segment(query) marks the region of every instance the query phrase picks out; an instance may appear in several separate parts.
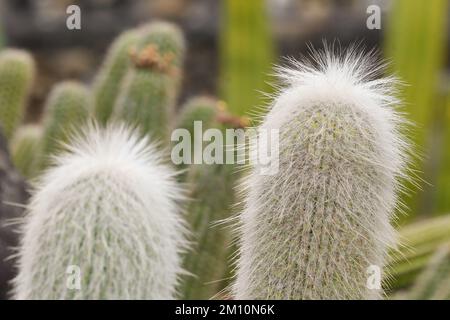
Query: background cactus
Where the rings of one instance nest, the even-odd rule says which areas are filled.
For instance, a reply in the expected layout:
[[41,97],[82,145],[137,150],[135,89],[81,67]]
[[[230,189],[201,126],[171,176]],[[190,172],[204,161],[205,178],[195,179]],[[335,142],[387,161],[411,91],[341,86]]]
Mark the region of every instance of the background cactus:
[[89,112],[90,94],[89,89],[80,83],[72,81],[64,81],[54,86],[46,102],[44,118],[44,130],[42,146],[42,161],[40,167],[46,167],[48,163],[48,157],[54,154],[62,147],[62,143],[67,143],[70,132],[75,128],[86,123],[89,116]]
[[450,87],[447,91],[447,97],[444,103],[444,112],[441,118],[442,121],[441,128],[443,128],[443,148],[441,148],[441,154],[440,173],[436,180],[435,194],[436,194],[435,200],[436,212],[442,214],[450,212],[450,125],[448,125],[450,122]]
[[164,141],[168,141],[169,120],[173,117],[174,107],[180,82],[182,64],[185,48],[184,40],[181,31],[174,25],[168,23],[159,22],[148,25],[141,29],[141,34],[137,45],[133,47],[130,56],[133,65],[124,79],[113,115],[114,119],[124,119],[133,124],[138,124],[144,132],[148,132],[153,136]]
[[388,273],[392,275],[391,282],[389,286],[396,290],[410,286],[416,281],[418,274],[420,274],[430,260],[430,258],[440,245],[450,241],[450,216],[437,217],[424,221],[417,222],[403,227],[399,230],[399,239],[401,244],[397,250],[392,250],[390,261],[387,267]]
[[425,270],[421,273],[413,287],[405,297],[408,299],[419,300],[450,300],[450,243],[447,244],[440,247],[432,256]]
[[393,95],[395,82],[393,78],[370,80],[381,72],[381,66],[372,63],[371,56],[363,56],[350,49],[347,53],[313,52],[315,64],[296,62],[294,68],[280,68],[280,75],[287,85],[274,102],[261,127],[265,130],[279,130],[279,172],[274,175],[260,175],[255,169],[246,180],[245,186],[248,193],[238,230],[240,250],[237,265],[237,277],[232,289],[236,299],[371,299],[383,297],[382,291],[369,289],[366,285],[368,276],[367,268],[372,265],[383,268],[388,247],[394,245],[395,233],[390,223],[396,203],[396,194],[399,189],[398,178],[404,177],[406,143],[402,139],[398,131],[403,121],[393,108],[398,102]]
[[133,29],[133,30],[124,32],[115,40],[108,51],[106,58],[95,80],[93,87],[93,98],[96,119],[101,123],[105,124],[112,114],[115,102],[119,92],[122,81],[130,66],[129,56],[131,47],[136,44],[138,37],[138,31]]
[[25,51],[14,49],[6,49],[0,52],[0,125],[7,139],[11,138],[16,128],[21,122],[25,111],[27,99],[34,77],[35,68],[33,58]]
[[11,144],[12,161],[20,173],[27,178],[32,178],[37,174],[40,156],[42,152],[42,144],[43,130],[42,125],[30,124],[19,127],[12,139]]
[[[175,173],[168,167],[162,164],[160,154],[149,142],[147,138],[139,138],[137,134],[122,126],[115,126],[102,130],[92,127],[85,130],[83,135],[74,139],[67,152],[58,156],[55,160],[56,165],[43,175],[34,192],[26,222],[23,228],[24,235],[19,254],[20,273],[15,280],[15,297],[19,299],[172,299],[176,297],[177,276],[182,272],[180,253],[185,246],[185,227],[179,212],[179,202],[182,196],[174,178]],[[68,267],[73,265],[80,266],[80,290],[68,287]]]
[[[185,269],[193,275],[184,277],[182,290],[184,299],[210,299],[217,295],[229,282],[225,278],[229,258],[227,249],[231,242],[230,230],[222,225],[216,225],[221,221],[230,217],[235,199],[235,183],[239,176],[234,164],[190,164],[187,176],[187,184],[190,188],[190,194],[191,201],[188,207],[188,220],[194,235],[193,251],[186,255],[184,263]],[[203,142],[202,137],[194,136],[194,121],[201,121],[203,130],[214,128],[222,131],[224,138],[226,129],[240,124],[244,125],[241,119],[228,114],[223,103],[211,98],[199,97],[191,99],[183,108],[178,128],[186,128],[190,133],[194,144],[207,145]],[[193,158],[194,147],[192,146],[191,154]],[[223,145],[224,155],[227,147]],[[236,121],[225,121],[233,119]]]

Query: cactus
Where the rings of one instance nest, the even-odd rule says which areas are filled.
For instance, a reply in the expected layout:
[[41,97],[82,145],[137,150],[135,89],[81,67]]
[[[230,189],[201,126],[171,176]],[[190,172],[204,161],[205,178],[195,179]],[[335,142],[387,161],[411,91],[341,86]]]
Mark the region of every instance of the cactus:
[[[194,132],[194,122],[198,121],[202,123],[202,128],[205,129],[213,128],[217,124],[216,119],[219,112],[224,108],[224,104],[208,96],[201,96],[192,98],[181,107],[181,113],[178,118],[177,121],[176,129],[182,128],[188,130],[192,139],[197,139],[192,141],[190,153],[192,159],[195,149],[194,145],[198,145],[203,146],[203,136],[196,136]],[[187,167],[186,163],[182,163],[177,165],[181,172]],[[186,176],[184,171],[180,176],[181,181],[184,181]],[[176,152],[176,147],[174,146],[173,152]]]
[[93,94],[94,98],[93,100],[96,118],[101,124],[105,124],[110,117],[113,111],[114,104],[119,93],[121,83],[129,67],[129,58],[130,48],[137,42],[138,36],[138,32],[134,30],[123,32],[116,40],[115,40],[108,51],[107,56],[94,82]]
[[150,143],[147,137],[142,138],[124,126],[114,125],[102,130],[95,126],[89,126],[83,135],[72,138],[67,151],[55,157],[55,166],[49,169],[39,180],[29,205],[29,213],[23,228],[23,238],[19,251],[19,273],[14,282],[14,297],[19,299],[175,299],[178,277],[182,271],[180,254],[186,246],[185,235],[185,226],[180,213],[179,204],[182,194],[176,183],[173,170],[163,164],[159,151]]
[[450,241],[450,216],[446,215],[439,217],[434,217],[424,221],[420,221],[403,227],[399,229],[399,237],[401,244],[397,250],[392,250],[390,254],[390,260],[386,270],[392,275],[392,280],[390,284],[391,289],[398,290],[410,286],[425,267],[430,259],[434,251],[442,244]]
[[80,83],[72,81],[64,81],[53,87],[46,102],[45,109],[44,120],[43,151],[41,165],[44,169],[48,164],[48,156],[57,153],[63,143],[68,142],[68,138],[71,130],[77,126],[86,122],[88,118],[88,109],[90,101],[89,89]]
[[419,276],[413,287],[408,293],[406,297],[407,299],[420,300],[450,300],[450,242],[438,248],[431,258],[426,268]]
[[433,147],[429,142],[434,140],[431,136],[433,132],[433,120],[439,104],[437,93],[441,70],[445,67],[445,31],[449,2],[445,0],[437,0],[429,4],[420,0],[397,0],[392,3],[392,10],[390,10],[389,25],[383,30],[389,30],[386,35],[386,57],[392,61],[392,69],[407,85],[402,87],[401,94],[405,101],[406,110],[409,118],[416,124],[418,129],[412,133],[412,139],[420,152],[427,155],[425,161],[415,161],[414,165],[419,176],[430,184],[424,184],[419,188],[413,183],[405,184],[406,188],[415,192],[414,198],[408,195],[401,199],[410,210],[409,215],[400,215],[399,223],[403,224],[411,221],[418,215],[429,215],[434,209],[428,205],[434,201],[429,198],[434,194],[430,190],[430,185],[435,185],[434,176],[434,161]]
[[30,88],[33,81],[35,69],[33,58],[25,51],[14,49],[7,49],[0,52],[0,125],[7,139],[11,138],[16,128],[21,122],[23,118],[29,93]]
[[240,116],[247,115],[256,106],[264,102],[261,98],[260,91],[268,92],[272,89],[268,84],[270,79],[268,75],[275,60],[275,45],[270,28],[270,18],[268,14],[267,2],[263,1],[222,0],[221,16],[220,53],[220,82],[221,96],[228,104],[232,112]]
[[[194,276],[185,276],[182,290],[184,299],[210,299],[220,292],[227,284],[226,279],[223,279],[226,272],[228,257],[227,247],[229,247],[231,238],[229,230],[223,226],[215,225],[222,220],[230,217],[230,210],[235,198],[234,188],[238,175],[234,164],[191,164],[187,176],[187,183],[191,188],[190,198],[193,198],[188,208],[188,220],[195,236],[194,243],[194,251],[185,257],[184,265],[186,270]],[[187,129],[193,138],[198,138],[192,143],[204,145],[202,137],[194,136],[194,121],[201,121],[203,130],[214,128],[223,131],[232,124],[240,124],[240,118],[234,118],[227,114],[222,103],[210,98],[199,97],[189,100],[183,108],[178,127]],[[226,120],[237,120],[232,123]],[[191,153],[193,155],[194,146]],[[225,155],[225,146],[223,146]]]
[[3,27],[1,21],[0,22],[0,50],[2,49],[5,43],[5,38],[3,30]]
[[444,105],[445,105],[444,111],[442,115],[440,124],[442,129],[442,144],[440,145],[442,152],[439,159],[440,163],[438,170],[439,174],[436,180],[434,189],[435,193],[434,203],[436,213],[442,214],[450,212],[450,125],[450,88],[447,88]]
[[114,108],[113,119],[124,119],[134,125],[138,124],[144,131],[162,140],[168,140],[169,119],[171,119],[180,81],[180,70],[184,53],[184,40],[180,30],[176,27],[168,23],[157,22],[147,25],[140,30],[140,38],[136,46],[132,48],[130,56],[133,65],[126,75]]
[[39,161],[39,156],[42,151],[42,143],[43,129],[41,125],[31,124],[20,127],[15,133],[11,142],[12,161],[20,173],[27,178],[33,178],[38,171]]
[[279,172],[272,175],[260,175],[257,163],[245,181],[246,201],[237,229],[239,236],[239,256],[237,260],[237,276],[232,288],[235,299],[377,299],[383,296],[382,290],[369,289],[367,285],[369,266],[384,267],[388,247],[395,245],[395,232],[390,223],[396,203],[397,193],[400,189],[399,179],[406,176],[408,144],[399,131],[405,122],[393,108],[398,102],[394,95],[396,80],[392,77],[376,79],[383,67],[373,59],[373,55],[357,54],[355,48],[341,53],[326,49],[322,52],[313,51],[314,62],[295,62],[293,67],[279,68],[280,75],[287,85],[275,100],[260,128],[264,130],[279,130]]

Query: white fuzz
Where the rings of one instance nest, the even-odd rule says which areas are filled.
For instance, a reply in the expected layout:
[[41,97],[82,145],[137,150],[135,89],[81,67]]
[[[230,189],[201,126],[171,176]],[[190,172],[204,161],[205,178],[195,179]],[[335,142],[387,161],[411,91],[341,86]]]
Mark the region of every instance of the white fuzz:
[[382,290],[369,289],[366,285],[369,274],[366,269],[373,264],[383,269],[388,247],[394,244],[395,234],[391,224],[400,188],[399,179],[405,177],[408,144],[399,132],[405,122],[393,107],[400,102],[395,97],[396,79],[391,77],[376,79],[384,68],[373,59],[373,55],[358,54],[355,49],[337,53],[326,48],[323,52],[312,52],[313,61],[293,62],[294,66],[279,68],[279,75],[285,84],[262,123],[261,128],[279,130],[279,172],[274,175],[261,175],[257,165],[244,183],[245,205],[237,228],[240,248],[237,263],[237,277],[232,289],[236,299],[369,299],[382,297]]
[[146,138],[142,138],[135,132],[117,124],[104,129],[91,125],[67,147],[68,151],[54,158],[55,165],[44,174],[37,184],[29,208],[29,214],[23,230],[24,235],[19,252],[19,274],[15,280],[14,294],[17,299],[175,299],[178,276],[182,273],[180,253],[185,247],[185,227],[180,213],[179,202],[183,196],[177,186],[172,169],[162,163],[160,152]]

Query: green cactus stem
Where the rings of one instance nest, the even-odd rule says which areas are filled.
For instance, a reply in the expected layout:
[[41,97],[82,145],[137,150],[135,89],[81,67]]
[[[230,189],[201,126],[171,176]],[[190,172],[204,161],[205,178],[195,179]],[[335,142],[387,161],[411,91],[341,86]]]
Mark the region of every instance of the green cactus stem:
[[7,49],[0,52],[0,125],[6,137],[9,139],[13,136],[15,130],[22,122],[30,89],[34,78],[35,66],[33,58],[25,51],[14,49]]
[[[217,296],[228,283],[228,279],[225,279],[230,252],[226,249],[231,245],[231,239],[230,229],[220,224],[222,220],[230,218],[235,197],[236,182],[239,176],[235,164],[209,164],[203,163],[189,165],[186,181],[191,190],[189,197],[191,201],[187,210],[189,222],[194,235],[193,251],[186,256],[184,262],[185,269],[193,275],[186,276],[183,282],[182,293],[184,299],[209,299]],[[246,124],[244,119],[230,116],[227,112],[224,103],[211,98],[203,97],[196,97],[186,103],[182,110],[178,127],[187,129],[190,133],[193,140],[191,155],[194,151],[194,144],[207,145],[200,137],[194,135],[194,121],[201,121],[203,132],[211,128],[220,130],[224,138],[226,129],[242,127]],[[225,154],[226,146],[222,145]]]
[[[405,120],[393,108],[399,102],[393,95],[396,82],[393,78],[372,79],[380,74],[382,68],[374,62],[372,56],[358,53],[353,49],[343,52],[326,48],[323,52],[312,51],[314,62],[293,62],[293,67],[280,68],[278,72],[285,84],[259,128],[264,131],[279,133],[278,167],[273,174],[261,174],[261,164],[256,163],[244,183],[245,203],[237,226],[239,251],[237,261],[237,276],[232,288],[234,299],[377,299],[384,296],[381,285],[388,248],[395,245],[395,232],[390,222],[394,215],[400,179],[405,177],[406,153],[408,146],[399,132]],[[369,284],[369,270],[379,270],[374,282]]]
[[41,125],[35,124],[29,124],[19,127],[14,135],[11,144],[12,160],[15,166],[22,175],[27,178],[34,178],[38,172],[40,156],[42,152],[42,145],[43,129]]

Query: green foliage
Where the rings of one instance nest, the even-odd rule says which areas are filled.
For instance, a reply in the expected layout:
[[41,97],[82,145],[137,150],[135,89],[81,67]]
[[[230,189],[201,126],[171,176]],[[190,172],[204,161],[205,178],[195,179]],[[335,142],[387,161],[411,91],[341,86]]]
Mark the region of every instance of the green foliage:
[[148,25],[141,29],[141,34],[139,40],[130,55],[132,62],[132,67],[128,72],[121,88],[117,103],[114,108],[114,118],[126,121],[134,125],[138,125],[142,131],[164,141],[168,140],[169,122],[173,115],[181,77],[181,69],[185,48],[184,39],[180,30],[174,25],[167,23],[157,22]]
[[18,128],[12,139],[11,144],[12,161],[21,174],[27,178],[34,178],[38,170],[38,162],[37,160],[42,151],[42,144],[43,129],[41,125],[33,124],[27,124],[29,125],[24,125]]
[[[387,30],[386,55],[392,62],[393,71],[406,83],[401,93],[405,103],[405,111],[413,122],[417,125],[412,133],[414,142],[422,153],[429,155],[431,148],[429,144],[433,117],[436,112],[436,94],[439,77],[439,73],[443,66],[446,21],[448,0],[438,0],[429,2],[420,0],[399,0],[394,2]],[[419,214],[423,214],[426,209],[426,201],[423,191],[417,190],[413,197],[404,197],[404,201],[410,212],[410,219]],[[416,162],[417,169],[425,171],[425,179],[429,182],[429,165]],[[411,183],[406,186],[412,190],[416,189]]]
[[48,157],[55,154],[60,150],[62,143],[67,143],[69,135],[72,130],[85,123],[88,118],[88,111],[90,100],[90,94],[89,89],[80,83],[72,81],[64,81],[54,86],[51,91],[45,105],[43,145],[42,166],[46,167],[48,163]]
[[268,75],[271,71],[274,60],[274,44],[272,39],[266,5],[264,1],[224,0],[223,4],[222,29],[220,37],[220,72],[221,96],[230,107],[230,111],[238,115],[246,115],[257,106],[262,104],[260,91],[270,92],[272,88],[267,84]]
[[137,30],[131,30],[123,33],[115,40],[109,49],[105,60],[95,80],[93,90],[93,98],[95,113],[96,117],[100,123],[105,124],[112,114],[115,102],[119,92],[122,81],[130,65],[129,56],[131,47],[136,44],[138,38],[138,34]]
[[21,123],[25,110],[27,100],[34,76],[35,69],[33,57],[25,51],[14,49],[7,49],[0,52],[0,125],[5,135],[8,139],[12,137],[16,128]]

